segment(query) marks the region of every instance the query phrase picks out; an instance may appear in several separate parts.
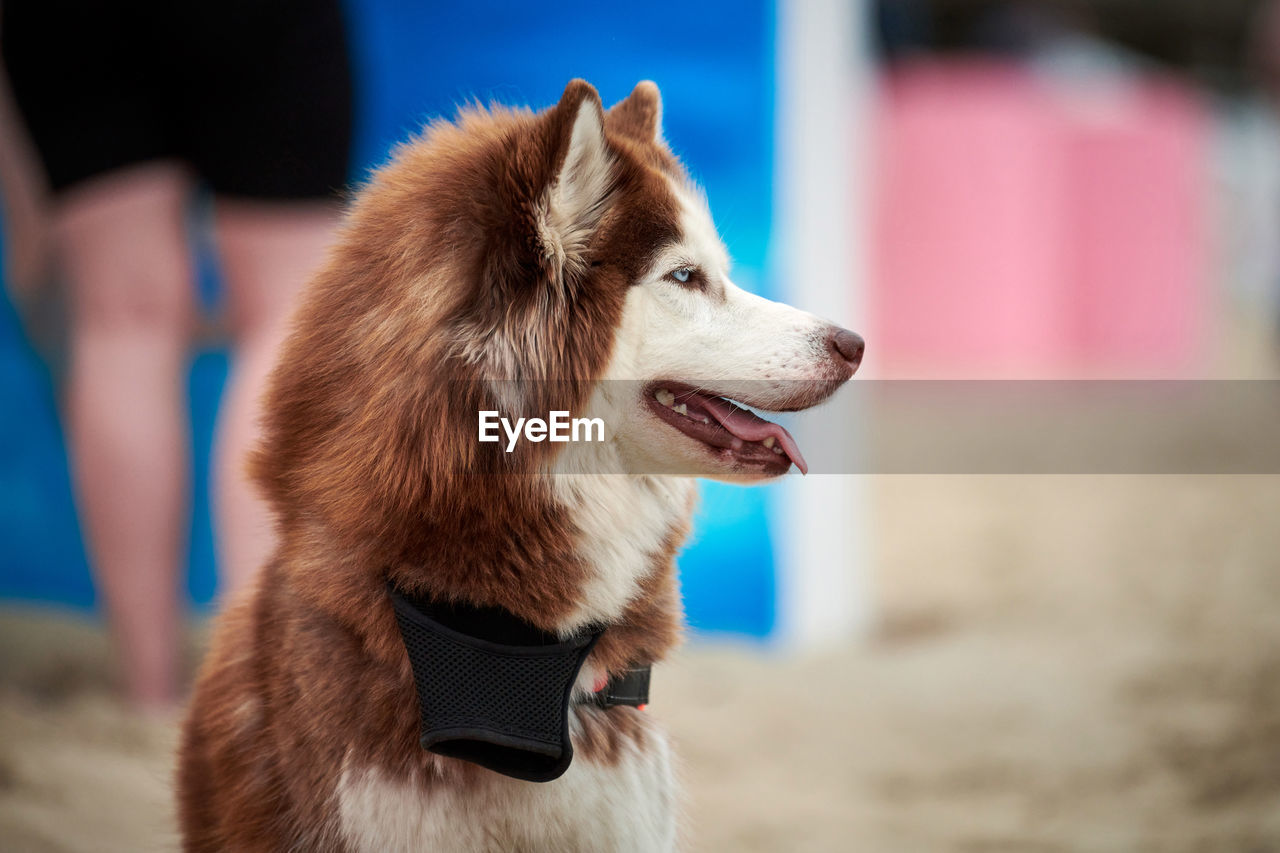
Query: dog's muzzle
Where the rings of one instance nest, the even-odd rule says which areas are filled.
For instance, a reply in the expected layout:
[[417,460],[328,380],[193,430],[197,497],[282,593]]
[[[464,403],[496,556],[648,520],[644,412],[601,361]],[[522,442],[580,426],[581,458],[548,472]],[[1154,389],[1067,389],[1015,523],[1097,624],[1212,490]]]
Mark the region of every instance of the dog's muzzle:
[[[587,629],[564,641],[523,621],[503,609],[431,602],[408,597],[391,587],[390,596],[412,669],[420,708],[421,747],[438,754],[468,761],[514,778],[538,782],[554,780],[565,772],[573,757],[568,718],[572,690],[583,662],[605,629]],[[641,705],[647,701],[648,669],[644,667],[612,681],[592,699],[599,705]]]

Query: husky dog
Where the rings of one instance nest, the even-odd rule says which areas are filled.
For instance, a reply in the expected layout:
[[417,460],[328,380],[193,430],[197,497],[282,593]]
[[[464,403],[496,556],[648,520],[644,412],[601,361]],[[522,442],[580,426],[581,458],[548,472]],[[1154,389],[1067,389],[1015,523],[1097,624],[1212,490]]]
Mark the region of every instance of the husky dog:
[[[864,344],[852,331],[737,288],[704,200],[662,138],[659,89],[647,81],[606,112],[594,87],[575,79],[550,109],[469,108],[405,145],[358,195],[331,256],[306,293],[266,396],[265,438],[251,460],[252,473],[273,507],[280,543],[253,588],[223,612],[182,732],[178,787],[183,844],[188,851],[658,851],[676,848],[678,812],[668,744],[660,725],[642,708],[585,702],[616,674],[660,661],[678,643],[682,617],[673,558],[689,530],[696,475],[748,483],[806,466],[789,433],[750,410],[796,411],[822,402],[855,372]],[[424,747],[415,675],[389,591],[489,610],[555,639],[594,629],[594,641],[568,682],[566,731],[575,757],[554,781],[528,782]],[[605,414],[608,440],[570,446],[551,442],[487,443],[477,440],[477,414],[487,412]]]

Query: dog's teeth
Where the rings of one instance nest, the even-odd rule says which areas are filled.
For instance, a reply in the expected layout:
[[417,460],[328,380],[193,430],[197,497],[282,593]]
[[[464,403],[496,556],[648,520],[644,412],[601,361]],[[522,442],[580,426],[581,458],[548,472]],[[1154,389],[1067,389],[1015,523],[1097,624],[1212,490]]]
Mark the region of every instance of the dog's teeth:
[[784,452],[782,448],[778,446],[771,448],[775,454],[780,455],[784,455]]
[[678,406],[674,406],[672,407],[674,411],[682,415],[686,416],[688,415],[687,404],[682,403]]
[[709,419],[704,416],[697,419],[701,422],[705,424],[709,424]]
[[658,402],[663,405],[669,407],[673,407],[675,397],[673,393],[667,390],[663,389],[656,392],[655,397]]
[[767,448],[774,448],[776,441],[775,437],[771,436],[767,436],[762,442],[763,446]]

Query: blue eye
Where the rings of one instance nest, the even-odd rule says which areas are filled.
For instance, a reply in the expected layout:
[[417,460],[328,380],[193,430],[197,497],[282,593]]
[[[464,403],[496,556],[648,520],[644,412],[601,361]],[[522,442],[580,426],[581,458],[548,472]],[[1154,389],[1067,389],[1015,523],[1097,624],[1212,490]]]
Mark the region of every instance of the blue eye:
[[682,283],[687,283],[692,275],[692,269],[687,267],[675,270],[671,273],[671,277],[676,281]]

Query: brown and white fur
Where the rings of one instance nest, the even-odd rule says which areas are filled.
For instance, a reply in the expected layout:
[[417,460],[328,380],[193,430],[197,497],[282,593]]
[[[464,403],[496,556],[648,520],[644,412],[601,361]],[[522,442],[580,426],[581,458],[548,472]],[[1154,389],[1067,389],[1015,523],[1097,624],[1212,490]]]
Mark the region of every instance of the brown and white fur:
[[[578,679],[582,692],[607,673],[660,660],[677,644],[682,620],[673,558],[688,530],[694,494],[693,477],[639,472],[669,471],[750,482],[781,471],[746,463],[675,430],[656,414],[642,383],[600,381],[683,379],[734,397],[733,383],[750,379],[749,405],[798,410],[825,399],[857,366],[828,322],[736,289],[704,201],[661,138],[659,91],[649,82],[606,112],[591,85],[573,80],[556,106],[541,112],[470,108],[406,145],[357,197],[337,246],[302,303],[266,399],[265,439],[252,460],[253,474],[274,508],[280,542],[253,589],[223,613],[184,726],[177,783],[184,845],[188,851],[658,851],[676,847],[676,796],[667,739],[651,714],[629,707],[572,706],[573,764],[553,783],[526,783],[420,749],[414,680],[385,589],[388,580],[410,593],[503,608],[539,627],[565,636],[590,622],[609,625]],[[527,412],[609,412],[615,426],[607,441],[562,454],[563,445],[524,442],[511,454],[476,441],[477,410],[515,407]],[[671,278],[676,269],[696,271],[690,282]]]

